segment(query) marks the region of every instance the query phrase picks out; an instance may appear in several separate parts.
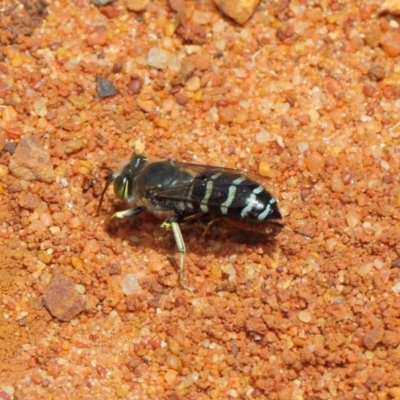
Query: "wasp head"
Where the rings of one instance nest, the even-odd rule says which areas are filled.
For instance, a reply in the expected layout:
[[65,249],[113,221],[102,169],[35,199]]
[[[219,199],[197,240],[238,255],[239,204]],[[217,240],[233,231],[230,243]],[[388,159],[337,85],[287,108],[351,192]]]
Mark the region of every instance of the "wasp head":
[[125,165],[121,171],[115,172],[108,177],[106,184],[101,195],[99,205],[97,211],[98,215],[105,194],[110,184],[113,183],[115,195],[121,200],[126,202],[134,199],[135,195],[135,179],[137,175],[145,164],[148,162],[147,158],[141,155],[136,155]]

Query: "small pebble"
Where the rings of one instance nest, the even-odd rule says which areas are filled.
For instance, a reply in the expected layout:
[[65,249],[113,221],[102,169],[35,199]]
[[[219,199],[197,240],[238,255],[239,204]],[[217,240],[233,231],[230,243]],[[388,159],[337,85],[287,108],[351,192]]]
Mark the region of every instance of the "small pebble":
[[52,315],[62,321],[69,321],[82,312],[84,308],[84,301],[75,288],[75,282],[69,277],[62,275],[56,275],[53,279],[50,284],[45,290],[43,294],[43,303]]
[[152,47],[149,51],[147,57],[147,65],[158,69],[166,69],[170,61],[170,53],[162,49],[156,47]]
[[192,76],[192,77],[188,79],[185,85],[185,87],[187,91],[194,92],[200,89],[200,78],[196,76]]
[[229,17],[238,23],[243,25],[248,21],[254,12],[257,6],[260,2],[260,0],[214,0],[214,2],[221,11]]
[[359,224],[360,220],[360,216],[356,211],[352,210],[348,212],[347,212],[345,216],[346,220],[347,223],[350,228],[354,228],[355,227]]
[[394,398],[396,398],[394,399],[400,398],[400,386],[395,386],[397,387],[393,387],[389,389],[389,395]]
[[271,135],[268,131],[265,130],[261,130],[261,131],[257,133],[255,138],[257,143],[264,143],[272,140],[272,136]]
[[325,159],[320,153],[316,152],[312,152],[311,154],[306,157],[305,158],[305,164],[308,170],[313,173],[321,173],[325,165]]
[[177,372],[173,369],[168,369],[164,376],[165,381],[169,384],[173,384],[176,381],[177,377]]
[[392,57],[396,57],[400,55],[400,30],[395,30],[397,31],[389,31],[383,34],[380,41],[383,50],[388,56]]
[[125,295],[127,296],[138,293],[140,289],[140,286],[137,277],[133,274],[126,274],[122,280],[121,279],[120,285]]
[[261,176],[271,178],[275,176],[276,174],[276,172],[271,169],[270,165],[266,162],[264,162],[264,161],[260,163],[258,168],[258,172]]
[[307,323],[311,322],[312,318],[312,316],[310,312],[306,310],[303,310],[299,312],[297,316],[298,316],[298,319],[302,322]]
[[368,72],[368,75],[371,80],[376,82],[380,81],[385,78],[386,72],[385,68],[379,65],[375,65],[371,67]]
[[115,96],[118,92],[118,91],[109,80],[103,77],[99,76],[97,76],[96,81],[96,91],[98,96],[102,98]]
[[175,370],[180,370],[182,367],[182,363],[180,359],[175,355],[172,354],[167,357],[166,363],[167,367],[171,368]]
[[3,110],[1,116],[2,114],[2,120],[6,123],[14,122],[17,118],[18,114],[13,106],[6,106]]
[[28,181],[32,181],[37,180],[49,183],[53,182],[55,178],[54,172],[50,156],[47,149],[44,147],[39,139],[30,135],[25,135],[21,140],[9,163],[9,168],[11,173],[18,178]]
[[151,0],[128,0],[127,4],[127,8],[131,11],[137,12],[141,12],[145,11],[149,4],[150,4]]
[[36,99],[35,100],[33,106],[36,114],[41,117],[46,117],[47,113],[47,99],[40,97]]
[[2,164],[0,164],[0,178],[2,178],[8,175],[8,167]]

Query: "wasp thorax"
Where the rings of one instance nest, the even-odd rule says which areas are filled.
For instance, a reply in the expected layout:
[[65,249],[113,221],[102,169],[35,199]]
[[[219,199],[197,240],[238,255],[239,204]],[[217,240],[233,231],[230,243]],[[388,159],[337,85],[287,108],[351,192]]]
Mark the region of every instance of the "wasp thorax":
[[134,187],[132,178],[124,174],[121,174],[116,177],[114,181],[114,191],[116,195],[120,200],[125,201],[126,201],[133,197],[133,193]]

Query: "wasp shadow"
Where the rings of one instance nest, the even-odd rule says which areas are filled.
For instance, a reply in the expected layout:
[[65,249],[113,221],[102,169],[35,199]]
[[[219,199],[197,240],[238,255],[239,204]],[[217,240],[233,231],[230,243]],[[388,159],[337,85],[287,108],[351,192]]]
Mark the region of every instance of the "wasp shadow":
[[[211,251],[215,258],[225,257],[244,250],[243,245],[247,248],[262,249],[263,253],[271,253],[276,251],[277,245],[276,237],[281,231],[283,227],[278,224],[265,222],[260,224],[250,223],[246,221],[238,221],[222,217],[215,218],[209,215],[204,215],[195,219],[183,222],[179,224],[186,247],[186,254],[194,254],[198,257],[209,256]],[[144,248],[151,248],[169,258],[177,253],[176,243],[172,231],[161,228],[162,221],[149,212],[137,216],[120,220],[112,220],[107,223],[106,230],[111,236],[123,240],[128,240],[131,246],[140,246]]]

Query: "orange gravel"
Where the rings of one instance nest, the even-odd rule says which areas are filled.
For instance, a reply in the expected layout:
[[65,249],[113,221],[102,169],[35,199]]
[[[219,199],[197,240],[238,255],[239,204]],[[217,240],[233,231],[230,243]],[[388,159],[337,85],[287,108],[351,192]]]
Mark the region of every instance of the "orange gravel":
[[[400,21],[400,16],[381,10],[377,0],[337,2],[287,1],[262,1],[247,23],[241,27],[222,14],[210,0],[204,2],[116,0],[100,7],[87,0],[64,1],[2,0],[0,8],[0,399],[266,399],[273,400],[364,399],[373,400],[400,399]],[[250,234],[230,225],[216,224],[202,237],[204,227],[199,224],[182,228],[188,250],[185,273],[187,283],[197,289],[195,295],[180,288],[177,269],[169,257],[176,255],[174,240],[153,215],[145,214],[134,219],[108,223],[109,216],[124,207],[108,189],[99,214],[95,214],[106,176],[134,154],[241,169],[260,175],[259,179],[277,197],[285,225],[312,238],[285,229],[276,235]]]

